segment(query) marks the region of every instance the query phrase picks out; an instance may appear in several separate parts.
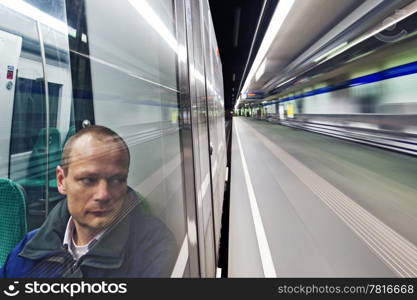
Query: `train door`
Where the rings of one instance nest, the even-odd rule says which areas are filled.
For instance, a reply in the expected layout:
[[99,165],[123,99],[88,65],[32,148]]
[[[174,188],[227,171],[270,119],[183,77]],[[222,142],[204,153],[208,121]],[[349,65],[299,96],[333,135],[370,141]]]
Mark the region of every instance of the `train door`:
[[[43,166],[36,160],[31,158],[35,144],[44,145],[43,141],[36,142],[39,129],[45,127],[44,110],[44,91],[43,87],[44,73],[42,67],[40,40],[36,20],[30,16],[30,11],[23,8],[18,8],[15,2],[0,2],[0,26],[1,38],[0,55],[2,74],[5,66],[7,74],[1,75],[0,83],[1,105],[0,111],[1,151],[1,159],[0,172],[2,178],[8,178],[19,184],[26,190],[26,211],[25,216],[28,229],[32,229],[41,223],[45,217],[44,204],[37,201],[44,198],[45,185],[41,182],[44,176],[41,170]],[[29,177],[32,172],[35,178],[31,187]],[[42,152],[40,160],[45,156]],[[33,204],[37,204],[34,210]]]
[[212,22],[209,5],[207,1],[202,1],[203,24],[204,38],[203,42],[204,48],[205,74],[206,83],[207,105],[208,110],[207,119],[209,133],[210,153],[210,169],[212,181],[212,196],[213,200],[212,204],[214,227],[214,236],[216,248],[216,260],[218,260],[218,252],[220,245],[220,234],[223,200],[225,177],[225,170],[226,162],[224,142],[224,129],[218,124],[224,124],[224,117],[223,109],[219,107],[219,103],[222,99],[222,91],[218,90],[222,83],[216,80],[222,73],[221,64]]
[[0,98],[1,104],[0,127],[2,133],[0,143],[0,178],[5,178],[9,177],[9,153],[10,147],[12,119],[15,90],[17,66],[21,51],[22,42],[22,38],[16,35],[0,30]]
[[202,29],[202,6],[200,1],[186,1],[187,15],[192,18],[187,18],[187,32],[188,50],[190,54],[189,64],[190,76],[190,94],[192,105],[192,119],[194,158],[196,190],[198,233],[201,277],[214,277],[216,270],[213,215],[212,204],[211,180],[210,165],[209,142],[208,123],[207,116],[208,112],[204,73],[204,50],[202,47],[202,36],[204,33]]

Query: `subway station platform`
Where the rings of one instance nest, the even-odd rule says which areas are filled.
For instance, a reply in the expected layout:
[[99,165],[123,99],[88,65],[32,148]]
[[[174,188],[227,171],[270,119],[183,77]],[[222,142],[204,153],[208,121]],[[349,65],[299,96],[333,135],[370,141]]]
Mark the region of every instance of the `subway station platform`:
[[228,277],[417,277],[417,272],[417,191],[417,158],[412,156],[275,124],[242,117],[234,117],[233,122],[230,208]]

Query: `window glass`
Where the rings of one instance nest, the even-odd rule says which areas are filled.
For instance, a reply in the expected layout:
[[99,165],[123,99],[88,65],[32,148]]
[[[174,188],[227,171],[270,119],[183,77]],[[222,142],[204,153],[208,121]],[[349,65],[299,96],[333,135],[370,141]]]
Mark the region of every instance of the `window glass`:
[[[16,154],[32,150],[37,140],[39,132],[45,127],[45,116],[44,85],[43,80],[35,80],[17,76],[13,111],[12,130],[11,154]],[[48,83],[49,101],[50,127],[57,127],[58,103],[61,91],[62,85],[53,83]]]
[[128,184],[145,198],[152,212],[166,224],[176,237],[178,248],[182,245],[185,237],[185,218],[183,180],[178,115],[179,90],[177,65],[179,49],[176,39],[174,9],[172,1],[127,1],[107,2],[104,7],[101,0],[86,1],[87,37],[89,48],[94,105],[95,124],[108,126],[120,134],[127,142],[131,152],[131,164],[129,173]]
[[[36,227],[42,222],[45,214],[41,200],[44,196],[44,186],[42,182],[45,177],[45,170],[42,162],[47,154],[43,153],[46,138],[40,133],[45,126],[45,97],[41,53],[36,21],[31,14],[32,12],[24,1],[7,1],[0,5],[0,11],[1,69],[13,73],[1,77],[1,87],[9,85],[10,89],[4,89],[0,92],[5,104],[0,111],[2,123],[1,125],[2,139],[0,154],[2,160],[1,169],[1,178],[9,178],[21,185],[26,190],[26,212],[20,212],[26,217],[29,229]],[[56,103],[52,103],[52,118],[56,123]],[[50,84],[49,88],[53,94],[59,91],[59,86]],[[56,97],[51,97],[50,101],[57,101]],[[32,211],[35,202],[37,207]],[[33,151],[35,147],[40,151]]]
[[[92,124],[103,125],[113,130],[125,140],[130,150],[130,165],[127,184],[139,197],[145,210],[157,218],[160,228],[166,228],[170,240],[176,243],[176,255],[186,239],[182,160],[178,117],[179,107],[178,60],[180,51],[176,41],[174,6],[172,1],[108,1],[103,7],[103,0],[47,0],[17,0],[0,3],[0,87],[0,95],[6,104],[1,110],[0,127],[2,133],[0,147],[0,178],[11,178],[25,190],[26,213],[22,212],[21,216],[26,219],[29,230],[40,227],[49,213],[64,197],[57,189],[56,169],[61,160],[63,148],[67,140],[79,130]],[[117,184],[125,179],[111,177],[111,184]],[[83,179],[83,183],[91,184],[91,178]]]
[[[4,150],[1,150],[1,157],[7,158],[0,168],[1,177],[8,177],[23,187],[25,194],[27,221],[29,230],[39,227],[45,219],[46,215],[63,196],[58,193],[55,175],[55,170],[61,159],[62,148],[67,136],[71,133],[72,117],[71,113],[72,109],[71,79],[68,38],[68,30],[65,19],[65,1],[22,1],[7,1],[0,5],[0,38],[3,42],[2,55],[7,68],[12,69],[13,75],[11,80],[6,76],[7,80],[14,84],[9,96],[8,106],[1,110],[3,122],[2,129],[4,142]],[[44,70],[41,48],[41,42],[44,48],[45,68]],[[45,78],[46,73],[48,90],[45,94]],[[15,57],[15,64],[9,62]],[[11,149],[7,153],[6,148]]]
[[193,58],[190,62],[190,69],[194,73],[190,76],[195,79],[195,95],[192,99],[193,111],[193,122],[194,126],[193,131],[197,133],[193,138],[196,176],[197,196],[198,223],[199,237],[200,269],[202,276],[214,276],[215,272],[214,268],[215,264],[215,252],[213,238],[214,237],[211,184],[209,145],[209,133],[207,92],[206,86],[204,52],[204,37],[202,14],[203,8],[200,1],[191,1],[192,23],[192,37],[189,42],[193,48]]
[[[48,173],[49,182],[47,183],[48,189],[48,193],[44,193],[46,201],[44,210],[49,213],[54,206],[61,200],[66,197],[57,191],[56,168],[60,163],[64,144],[75,131],[71,126],[71,109],[73,105],[72,94],[72,85],[70,61],[69,35],[73,34],[72,29],[68,26],[66,21],[65,0],[56,0],[52,2],[48,1],[39,1],[42,5],[40,9],[44,9],[48,16],[54,19],[54,22],[41,22],[40,26],[45,52],[45,75],[48,81],[49,115],[49,126]],[[53,89],[50,87],[60,87]]]

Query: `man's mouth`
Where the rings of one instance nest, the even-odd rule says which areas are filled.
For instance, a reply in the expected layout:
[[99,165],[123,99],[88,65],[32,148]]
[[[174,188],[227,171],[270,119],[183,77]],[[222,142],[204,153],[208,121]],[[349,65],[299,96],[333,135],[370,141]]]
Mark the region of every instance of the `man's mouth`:
[[110,210],[93,210],[95,211],[90,211],[91,214],[95,216],[102,216],[106,215],[110,213]]

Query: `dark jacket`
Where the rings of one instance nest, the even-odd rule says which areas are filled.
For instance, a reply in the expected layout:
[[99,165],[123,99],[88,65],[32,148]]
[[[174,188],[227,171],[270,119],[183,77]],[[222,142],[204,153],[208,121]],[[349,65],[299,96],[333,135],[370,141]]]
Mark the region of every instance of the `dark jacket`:
[[170,277],[177,254],[177,247],[174,237],[167,227],[157,219],[144,211],[137,197],[130,191],[127,198],[134,205],[130,205],[126,215],[118,220],[116,224],[112,225],[90,249],[88,253],[75,262],[63,244],[63,240],[66,228],[70,215],[68,211],[66,200],[61,201],[51,212],[45,222],[40,228],[28,233],[18,245],[12,250],[0,272],[0,277],[18,278],[31,277],[74,277],[78,278],[101,277]]

